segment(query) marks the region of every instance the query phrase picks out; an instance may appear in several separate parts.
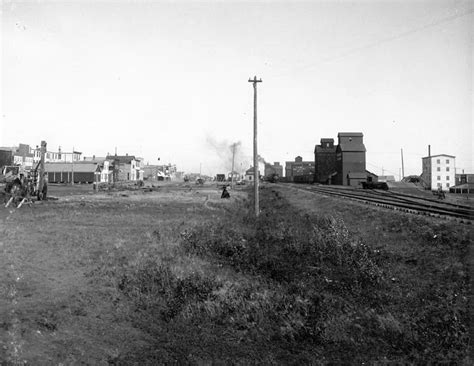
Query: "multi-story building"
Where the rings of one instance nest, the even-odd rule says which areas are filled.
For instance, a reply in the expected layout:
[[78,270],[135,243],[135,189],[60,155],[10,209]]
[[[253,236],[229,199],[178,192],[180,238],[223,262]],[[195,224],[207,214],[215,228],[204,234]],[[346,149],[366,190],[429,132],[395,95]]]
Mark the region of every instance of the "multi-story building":
[[336,148],[337,148],[334,144],[334,139],[330,138],[322,138],[320,141],[320,145],[316,145],[314,150],[315,158],[315,182],[324,184],[328,184],[332,183],[332,178],[336,173]]
[[264,176],[268,178],[272,177],[273,176],[283,177],[283,166],[278,162],[274,162],[273,164],[267,163],[264,164]]
[[0,167],[11,165],[15,165],[20,166],[25,170],[29,170],[33,167],[34,161],[34,156],[31,152],[29,145],[23,144],[19,144],[19,146],[11,147],[4,147],[0,148]]
[[[27,170],[32,169],[41,159],[41,150],[39,146],[33,148],[26,144],[20,143],[19,146],[12,147],[0,148],[1,162],[2,165],[18,165]],[[73,162],[80,161],[82,153],[77,151],[67,152],[62,152],[60,146],[58,151],[46,151],[45,156],[45,162]]]
[[31,169],[33,166],[34,160],[34,156],[31,152],[30,146],[26,144],[22,144],[20,143],[13,156],[14,158],[14,165],[19,165],[26,169],[27,170]]
[[426,188],[433,190],[437,190],[440,188],[444,191],[448,191],[451,186],[455,185],[455,156],[443,154],[439,154],[437,155],[431,155],[422,158],[422,173],[421,178]]
[[125,156],[117,155],[108,155],[105,159],[111,162],[112,170],[112,178],[113,182],[122,181],[127,181],[129,180],[134,181],[143,179],[143,170],[141,167],[141,160],[132,155],[125,154]]
[[336,168],[337,174],[335,177],[335,184],[342,185],[358,186],[362,182],[367,180],[366,163],[366,149],[363,142],[363,134],[359,132],[343,132],[338,134],[338,145],[336,149]]
[[84,157],[84,160],[80,161],[81,162],[86,162],[93,163],[97,164],[99,169],[97,170],[100,174],[95,181],[103,183],[108,183],[112,181],[112,178],[111,161],[106,159],[106,157],[97,157],[94,155],[91,157]]
[[[81,159],[82,152],[76,151],[74,150],[70,152],[65,152],[61,150],[60,146],[57,151],[46,151],[45,156],[45,162],[66,162],[64,163],[80,161]],[[36,146],[37,147],[31,150],[34,155],[34,163],[39,162],[41,158],[41,151],[40,147]]]
[[2,172],[3,168],[3,167],[13,165],[13,156],[14,152],[12,148],[4,147],[0,147],[0,173]]
[[469,184],[474,184],[474,174],[468,174],[463,173],[459,174],[455,174],[455,185],[459,185],[466,184],[471,183]]
[[294,162],[285,162],[285,176],[288,181],[294,181],[296,177],[307,177],[307,181],[313,181],[314,177],[315,161],[303,161],[302,156],[297,156]]

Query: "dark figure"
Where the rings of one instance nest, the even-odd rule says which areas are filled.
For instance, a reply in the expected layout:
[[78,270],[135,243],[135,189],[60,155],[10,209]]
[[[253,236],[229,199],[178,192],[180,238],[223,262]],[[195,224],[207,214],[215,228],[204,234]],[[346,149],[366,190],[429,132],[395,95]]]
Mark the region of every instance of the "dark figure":
[[[43,186],[40,191],[37,192],[37,197],[38,201],[47,199],[48,183],[48,175],[46,171],[43,175],[44,179],[43,180]],[[38,184],[39,186],[39,181]]]
[[224,185],[222,193],[221,198],[226,198],[226,199],[230,198],[230,195],[228,191],[227,192],[227,187],[225,186]]
[[438,190],[438,198],[441,199],[445,199],[445,194],[441,187],[439,187]]
[[48,176],[46,172],[44,175],[44,179],[42,193],[42,198],[43,200],[47,200],[48,182]]

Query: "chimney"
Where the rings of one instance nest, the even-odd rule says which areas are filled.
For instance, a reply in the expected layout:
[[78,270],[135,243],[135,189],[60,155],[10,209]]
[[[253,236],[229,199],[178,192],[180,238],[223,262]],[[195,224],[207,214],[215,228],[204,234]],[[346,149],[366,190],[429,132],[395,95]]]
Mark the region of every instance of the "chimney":
[[428,157],[431,157],[431,147],[432,146],[428,145]]
[[92,160],[95,160],[95,156],[94,154]]

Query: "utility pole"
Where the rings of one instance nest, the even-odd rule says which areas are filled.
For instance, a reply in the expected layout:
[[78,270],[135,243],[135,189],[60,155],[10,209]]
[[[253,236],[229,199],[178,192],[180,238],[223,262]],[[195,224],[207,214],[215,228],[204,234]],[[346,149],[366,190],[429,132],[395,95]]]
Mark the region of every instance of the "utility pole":
[[71,184],[74,185],[74,148],[73,146],[72,156],[71,154],[72,158],[72,164],[71,166],[72,170],[71,179],[72,177],[71,181]]
[[234,184],[234,161],[235,157],[236,143],[233,143],[232,146],[232,161],[231,178],[231,187],[233,190]]
[[42,197],[42,195],[44,184],[44,170],[45,170],[44,166],[45,160],[45,156],[47,149],[47,145],[46,141],[41,141],[40,160],[38,182],[39,180],[38,189],[38,197]]
[[254,78],[247,81],[253,83],[254,93],[254,150],[254,184],[255,206],[255,216],[258,217],[259,215],[259,202],[258,187],[259,183],[258,166],[258,162],[257,139],[257,83],[262,81],[261,79],[257,79],[255,75]]
[[402,174],[402,180],[404,177],[404,166],[403,153],[403,149],[401,149],[401,158]]

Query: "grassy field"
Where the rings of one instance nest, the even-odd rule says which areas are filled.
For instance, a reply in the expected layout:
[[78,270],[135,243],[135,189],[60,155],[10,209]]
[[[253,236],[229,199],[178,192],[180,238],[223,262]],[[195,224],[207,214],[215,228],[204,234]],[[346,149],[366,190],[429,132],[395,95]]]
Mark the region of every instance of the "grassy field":
[[261,217],[256,221],[252,216],[251,191],[233,191],[231,200],[221,200],[215,186],[164,185],[155,192],[128,191],[92,194],[85,188],[80,193],[55,187],[59,200],[43,202],[17,210],[0,208],[0,269],[0,359],[3,364],[57,365],[254,364],[418,364],[435,363],[468,364],[468,280],[467,257],[470,241],[470,226],[446,220],[422,218],[293,190],[281,185],[266,185],[261,190]]

